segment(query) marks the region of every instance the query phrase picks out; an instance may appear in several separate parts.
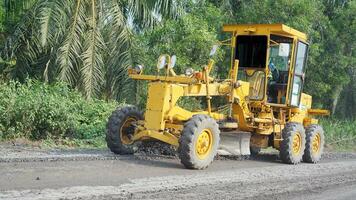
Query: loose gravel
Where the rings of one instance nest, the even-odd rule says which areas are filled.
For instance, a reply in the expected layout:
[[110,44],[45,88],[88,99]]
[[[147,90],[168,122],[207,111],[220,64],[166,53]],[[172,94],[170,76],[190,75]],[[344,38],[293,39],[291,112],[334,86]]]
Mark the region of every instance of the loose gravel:
[[[11,190],[0,192],[0,199],[44,199],[48,200],[53,199],[178,199],[285,199],[297,199],[302,193],[307,198],[314,194],[329,188],[340,187],[342,188],[356,186],[356,153],[344,153],[326,152],[323,157],[323,162],[319,164],[279,165],[256,167],[251,161],[251,167],[239,169],[231,169],[208,171],[195,171],[188,174],[157,176],[128,179],[128,183],[115,186],[75,186],[60,188],[52,188],[17,190]],[[175,148],[165,144],[156,142],[141,143],[136,154],[127,156],[115,155],[107,149],[44,149],[22,145],[0,144],[0,162],[5,166],[18,166],[20,162],[27,162],[20,165],[38,165],[39,162],[74,161],[105,160],[123,160],[122,164],[128,162],[130,167],[124,169],[143,174],[141,167],[136,160],[156,160],[163,159],[164,166],[158,170],[182,173],[183,168],[172,169],[168,168],[167,159],[178,159]],[[277,151],[267,150],[256,156],[225,156],[217,155],[216,160],[258,160],[271,162],[280,162]],[[46,175],[34,177],[35,181],[41,182]],[[353,190],[347,190],[344,195],[353,195]],[[337,198],[339,194],[335,193],[330,199]],[[57,163],[42,163],[46,166],[52,164],[57,165]],[[150,161],[148,166],[154,165],[155,161]],[[14,171],[6,175],[9,179]],[[76,166],[79,162],[71,164]],[[31,170],[24,168],[18,170]],[[232,163],[224,162],[219,163]]]
[[[209,172],[202,171],[186,175],[176,175],[130,179],[128,183],[125,183],[118,186],[79,186],[49,189],[51,188],[28,190],[13,190],[0,192],[0,199],[32,199],[36,200],[75,199],[169,199],[177,200],[182,199],[297,199],[301,195],[320,193],[323,189],[338,186],[351,186],[356,184],[356,160],[327,163],[296,165],[282,165],[262,167],[256,168],[254,167],[237,170],[225,170]],[[332,199],[336,199],[339,194],[335,192]]]
[[[99,149],[45,149],[23,145],[0,144],[0,162],[46,162],[57,161],[102,160],[119,160],[130,159],[145,160],[168,159],[178,159],[177,151],[173,146],[160,142],[151,141],[140,144],[138,146],[137,152],[133,155],[118,155],[111,152],[107,148]],[[235,156],[217,155],[215,159],[218,160],[264,160],[279,160],[278,152],[269,150],[265,152],[263,150],[260,155],[254,156]],[[356,159],[356,153],[344,152],[325,152],[323,155],[323,160],[335,160]]]

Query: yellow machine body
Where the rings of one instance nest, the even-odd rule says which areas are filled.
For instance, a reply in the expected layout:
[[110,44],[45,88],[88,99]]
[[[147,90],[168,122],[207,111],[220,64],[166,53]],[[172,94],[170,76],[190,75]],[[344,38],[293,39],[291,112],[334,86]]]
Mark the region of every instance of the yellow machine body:
[[[251,146],[262,148],[270,146],[279,149],[281,138],[281,132],[287,122],[298,122],[306,126],[319,123],[313,116],[317,115],[327,115],[329,111],[312,109],[312,97],[302,92],[302,86],[304,79],[305,63],[307,53],[302,57],[298,54],[300,49],[308,47],[307,36],[303,33],[281,24],[250,24],[248,25],[225,25],[223,31],[231,33],[231,39],[228,43],[232,50],[230,72],[227,80],[217,80],[209,75],[215,62],[211,60],[202,70],[189,75],[176,75],[172,69],[167,66],[165,75],[146,75],[131,69],[129,71],[129,75],[132,79],[149,81],[148,86],[148,94],[144,120],[138,122],[138,126],[132,139],[133,141],[144,140],[152,138],[177,146],[185,122],[197,114],[207,114],[218,122],[220,130],[238,134],[243,131],[251,133]],[[276,54],[277,61],[288,59],[287,63],[288,67],[287,71],[282,71],[285,78],[285,83],[275,83],[281,90],[276,91],[274,100],[269,100],[269,78],[271,71],[269,67],[271,62],[270,53]],[[186,96],[195,97],[201,96],[206,97],[207,108],[203,110],[189,111],[177,105],[179,99]],[[250,46],[254,47],[256,41],[262,41],[264,50],[259,49],[255,51],[262,52],[258,62],[252,61],[253,66],[247,66],[250,61],[244,58],[241,52],[235,53],[245,48],[247,52],[254,53],[255,49],[249,50]],[[216,96],[226,96],[229,112],[216,112],[209,101]],[[297,73],[296,66],[303,60],[302,73]],[[278,58],[278,55],[286,55],[288,51],[288,56]],[[275,46],[274,52],[270,50]],[[300,82],[295,83],[296,79]]]

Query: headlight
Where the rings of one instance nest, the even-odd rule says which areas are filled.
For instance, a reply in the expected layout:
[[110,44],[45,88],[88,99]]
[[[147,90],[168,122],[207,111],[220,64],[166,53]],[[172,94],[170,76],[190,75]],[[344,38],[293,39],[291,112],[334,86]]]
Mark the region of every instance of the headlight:
[[142,65],[138,65],[134,67],[134,70],[138,73],[136,74],[141,74],[143,70],[144,67]]
[[192,76],[194,73],[194,69],[191,68],[187,68],[185,71],[185,75],[188,76]]

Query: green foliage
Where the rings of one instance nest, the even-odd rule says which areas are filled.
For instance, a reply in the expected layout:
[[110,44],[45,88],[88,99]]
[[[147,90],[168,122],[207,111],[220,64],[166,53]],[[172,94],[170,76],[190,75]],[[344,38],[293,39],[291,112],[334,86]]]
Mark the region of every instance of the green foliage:
[[354,98],[356,90],[354,83],[356,79],[355,73],[356,63],[355,49],[356,43],[356,1],[348,0],[342,0],[338,1],[330,0],[317,0],[313,1],[305,0],[294,1],[284,0],[259,0],[241,1],[225,0],[213,1],[203,0],[199,2],[211,2],[217,7],[226,15],[223,23],[283,23],[308,34],[308,40],[310,44],[308,63],[305,86],[304,91],[312,95],[314,107],[321,107],[330,109],[335,116],[343,118],[347,117],[351,118],[356,116],[356,111],[354,107]]
[[339,59],[343,61],[341,67],[346,75],[348,82],[347,84],[343,84],[340,90],[339,97],[335,98],[336,102],[334,102],[334,109],[336,116],[350,118],[355,118],[356,116],[356,62],[356,21],[356,1],[351,1],[342,5],[336,6],[335,11],[336,13],[332,15],[333,19],[332,22],[334,26],[338,31],[337,41],[339,48],[334,53],[339,57],[334,59]]
[[[180,74],[190,67],[198,71],[208,62],[210,49],[217,41],[227,39],[226,34],[221,33],[222,24],[231,23],[282,23],[307,33],[309,38],[310,45],[306,78],[305,91],[313,96],[313,107],[321,107],[331,109],[335,117],[349,118],[346,122],[334,119],[320,120],[326,131],[328,144],[347,148],[355,146],[356,112],[356,57],[355,53],[356,31],[356,1],[348,0],[301,0],[297,1],[283,0],[252,0],[246,1],[224,0],[188,0],[182,1],[149,0],[145,1],[133,0],[107,0],[103,1],[85,0],[5,0],[0,3],[0,42],[2,53],[0,59],[0,79],[6,83],[0,83],[0,139],[9,139],[22,137],[34,140],[45,140],[47,144],[58,143],[69,145],[102,145],[106,119],[117,104],[113,102],[105,102],[94,98],[111,99],[126,99],[131,104],[139,104],[141,108],[145,107],[147,87],[146,83],[127,80],[126,68],[134,64],[145,64],[145,73],[155,74],[157,59],[161,54],[177,55],[176,73]],[[217,78],[226,78],[230,64],[230,52],[226,48],[214,57],[217,62],[213,72]],[[187,98],[179,99],[178,104],[190,110],[205,108],[205,98]],[[214,98],[212,103],[223,105],[222,100]],[[25,80],[29,77],[38,81]],[[85,100],[82,95],[88,99],[95,97],[91,100]],[[8,41],[3,45],[5,37]],[[57,83],[59,80],[67,84]]]
[[320,121],[320,123],[323,127],[326,135],[326,143],[330,148],[334,148],[338,150],[349,150],[351,149],[356,150],[355,145],[356,147],[356,120],[345,120],[341,121],[337,119],[324,119]]
[[[1,4],[0,15],[2,20],[3,30],[12,30],[0,60],[0,69],[3,79],[9,80],[14,79],[22,81],[28,77],[42,80],[51,83],[58,81],[64,81],[84,94],[87,98],[96,97],[140,102],[141,107],[144,101],[145,85],[127,80],[126,68],[134,64],[144,64],[154,71],[157,57],[163,53],[176,54],[178,58],[176,71],[181,74],[185,68],[191,67],[197,69],[206,64],[208,52],[215,41],[226,39],[226,34],[221,33],[222,25],[228,23],[283,23],[307,33],[310,45],[305,86],[305,91],[313,96],[314,106],[330,109],[336,117],[355,117],[354,97],[356,91],[355,84],[356,58],[355,53],[356,1],[346,0],[301,0],[297,1],[281,0],[256,0],[244,1],[222,0],[217,1],[205,0],[165,1],[161,0],[139,1],[134,0],[130,1],[112,0],[105,1],[83,0],[76,1],[38,0],[6,0]],[[214,72],[217,78],[225,78],[230,65],[229,50],[224,55],[221,51],[217,57],[218,63]],[[155,29],[147,31],[148,26]],[[139,91],[136,95],[133,91]],[[177,16],[182,16],[175,20]]]
[[69,140],[75,140],[82,143],[91,143],[98,139],[103,141],[105,130],[105,125],[108,117],[117,105],[115,102],[105,102],[101,100],[93,99],[89,101],[85,100],[79,93],[70,89],[64,84],[59,83],[51,85],[45,84],[38,81],[27,80],[25,84],[21,84],[15,81],[0,84],[0,139],[10,139],[22,137],[33,140],[46,140],[50,139],[54,141]]
[[[327,82],[334,78],[343,77],[345,75],[336,71],[330,70],[334,72],[334,75],[329,75],[329,70],[326,70],[324,65],[320,65],[320,61],[324,60],[325,49],[324,44],[321,40],[323,39],[321,34],[324,34],[325,30],[329,30],[329,24],[327,18],[322,11],[324,8],[321,1],[316,1],[302,0],[298,1],[280,0],[256,0],[252,1],[242,1],[233,16],[233,22],[240,23],[265,23],[269,24],[274,23],[282,23],[308,34],[310,45],[308,61],[308,67],[306,77],[306,92],[314,96],[315,103],[322,103],[323,95],[325,100],[325,94],[330,94],[331,88]],[[323,76],[318,76],[315,74],[323,74]],[[328,76],[329,80],[326,81],[326,76]]]
[[[165,23],[164,26],[157,27],[153,30],[147,32],[139,37],[137,42],[139,46],[141,61],[150,67],[150,71],[154,72],[156,69],[157,58],[162,54],[177,55],[177,61],[175,69],[176,73],[184,73],[184,69],[191,67],[197,70],[202,68],[202,66],[207,64],[211,47],[218,42],[215,28],[210,26],[207,21],[198,16],[192,14],[188,14],[176,20],[170,20]],[[149,50],[150,54],[146,54]]]
[[[157,74],[156,66],[158,57],[162,54],[177,55],[177,61],[174,69],[177,74],[184,74],[186,68],[192,68],[196,70],[200,70],[208,63],[210,50],[214,44],[217,44],[218,40],[218,35],[214,25],[209,23],[206,18],[212,19],[214,15],[217,19],[221,18],[220,12],[217,8],[211,7],[207,7],[209,12],[201,12],[204,8],[197,8],[192,11],[194,13],[187,14],[176,20],[169,20],[161,26],[157,27],[153,30],[147,31],[143,34],[138,36],[136,41],[137,45],[137,49],[136,54],[139,59],[138,63],[143,63],[145,66],[145,73],[150,74]],[[178,103],[185,107],[199,108],[201,101],[196,99],[186,98]],[[140,84],[137,88],[140,97],[139,99],[139,103],[143,108],[145,102],[146,90],[146,85]],[[217,61],[221,61],[224,53],[220,50],[214,58]],[[213,73],[218,76],[219,66],[216,65]]]
[[[68,0],[64,1],[52,0],[38,0],[30,10],[24,15],[14,31],[8,39],[2,55],[4,60],[16,59],[16,66],[0,65],[0,71],[9,79],[17,79],[21,81],[28,77],[41,79],[46,82],[63,81],[82,92],[86,98],[97,97],[124,99],[128,96],[126,91],[127,79],[125,72],[132,62],[132,33],[152,26],[160,22],[162,18],[173,18],[181,14],[184,1],[162,0],[139,1],[135,0],[126,1],[114,0],[101,1],[89,0]],[[14,0],[6,0],[17,6]]]
[[0,50],[2,50],[7,36],[14,31],[16,25],[27,11],[28,9],[32,7],[36,0],[4,0],[0,2]]

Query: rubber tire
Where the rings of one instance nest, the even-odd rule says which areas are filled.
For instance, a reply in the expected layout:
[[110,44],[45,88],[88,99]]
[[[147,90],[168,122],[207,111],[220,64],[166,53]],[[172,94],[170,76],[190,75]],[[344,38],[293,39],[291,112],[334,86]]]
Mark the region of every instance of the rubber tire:
[[[220,132],[219,127],[216,121],[212,118],[207,115],[199,114],[200,115],[195,115],[188,121],[184,125],[181,136],[179,140],[178,154],[182,164],[189,169],[204,169],[208,167],[214,159],[216,155],[219,144],[220,138]],[[206,158],[202,160],[196,155],[195,146],[196,141],[199,135],[204,129],[209,129],[213,135],[212,149],[210,153]]]
[[[316,163],[320,161],[324,148],[325,141],[325,137],[323,128],[319,125],[314,124],[309,126],[306,129],[306,146],[303,157],[303,161],[309,163]],[[311,145],[313,137],[317,134],[318,133],[320,134],[320,138],[321,144],[319,151],[317,154],[313,154],[312,151],[312,145]]]
[[120,154],[122,155],[129,154],[133,154],[135,151],[135,145],[133,144],[127,145],[122,143],[120,136],[119,131],[123,125],[124,122],[130,117],[134,118],[138,120],[143,120],[144,118],[142,112],[137,108],[133,106],[127,106],[118,109],[114,111],[110,117],[109,117],[107,125],[106,138],[107,145],[110,150],[116,154]]
[[262,148],[256,147],[250,147],[250,152],[251,156],[256,156],[260,153],[261,149]]
[[[294,122],[289,122],[291,123],[287,123],[285,127],[282,131],[282,140],[280,146],[280,157],[283,163],[290,164],[297,164],[301,162],[304,153],[306,141],[305,136],[305,130],[302,124]],[[300,153],[298,155],[294,155],[292,152],[292,146],[293,148],[292,139],[296,132],[300,132],[302,141]]]

